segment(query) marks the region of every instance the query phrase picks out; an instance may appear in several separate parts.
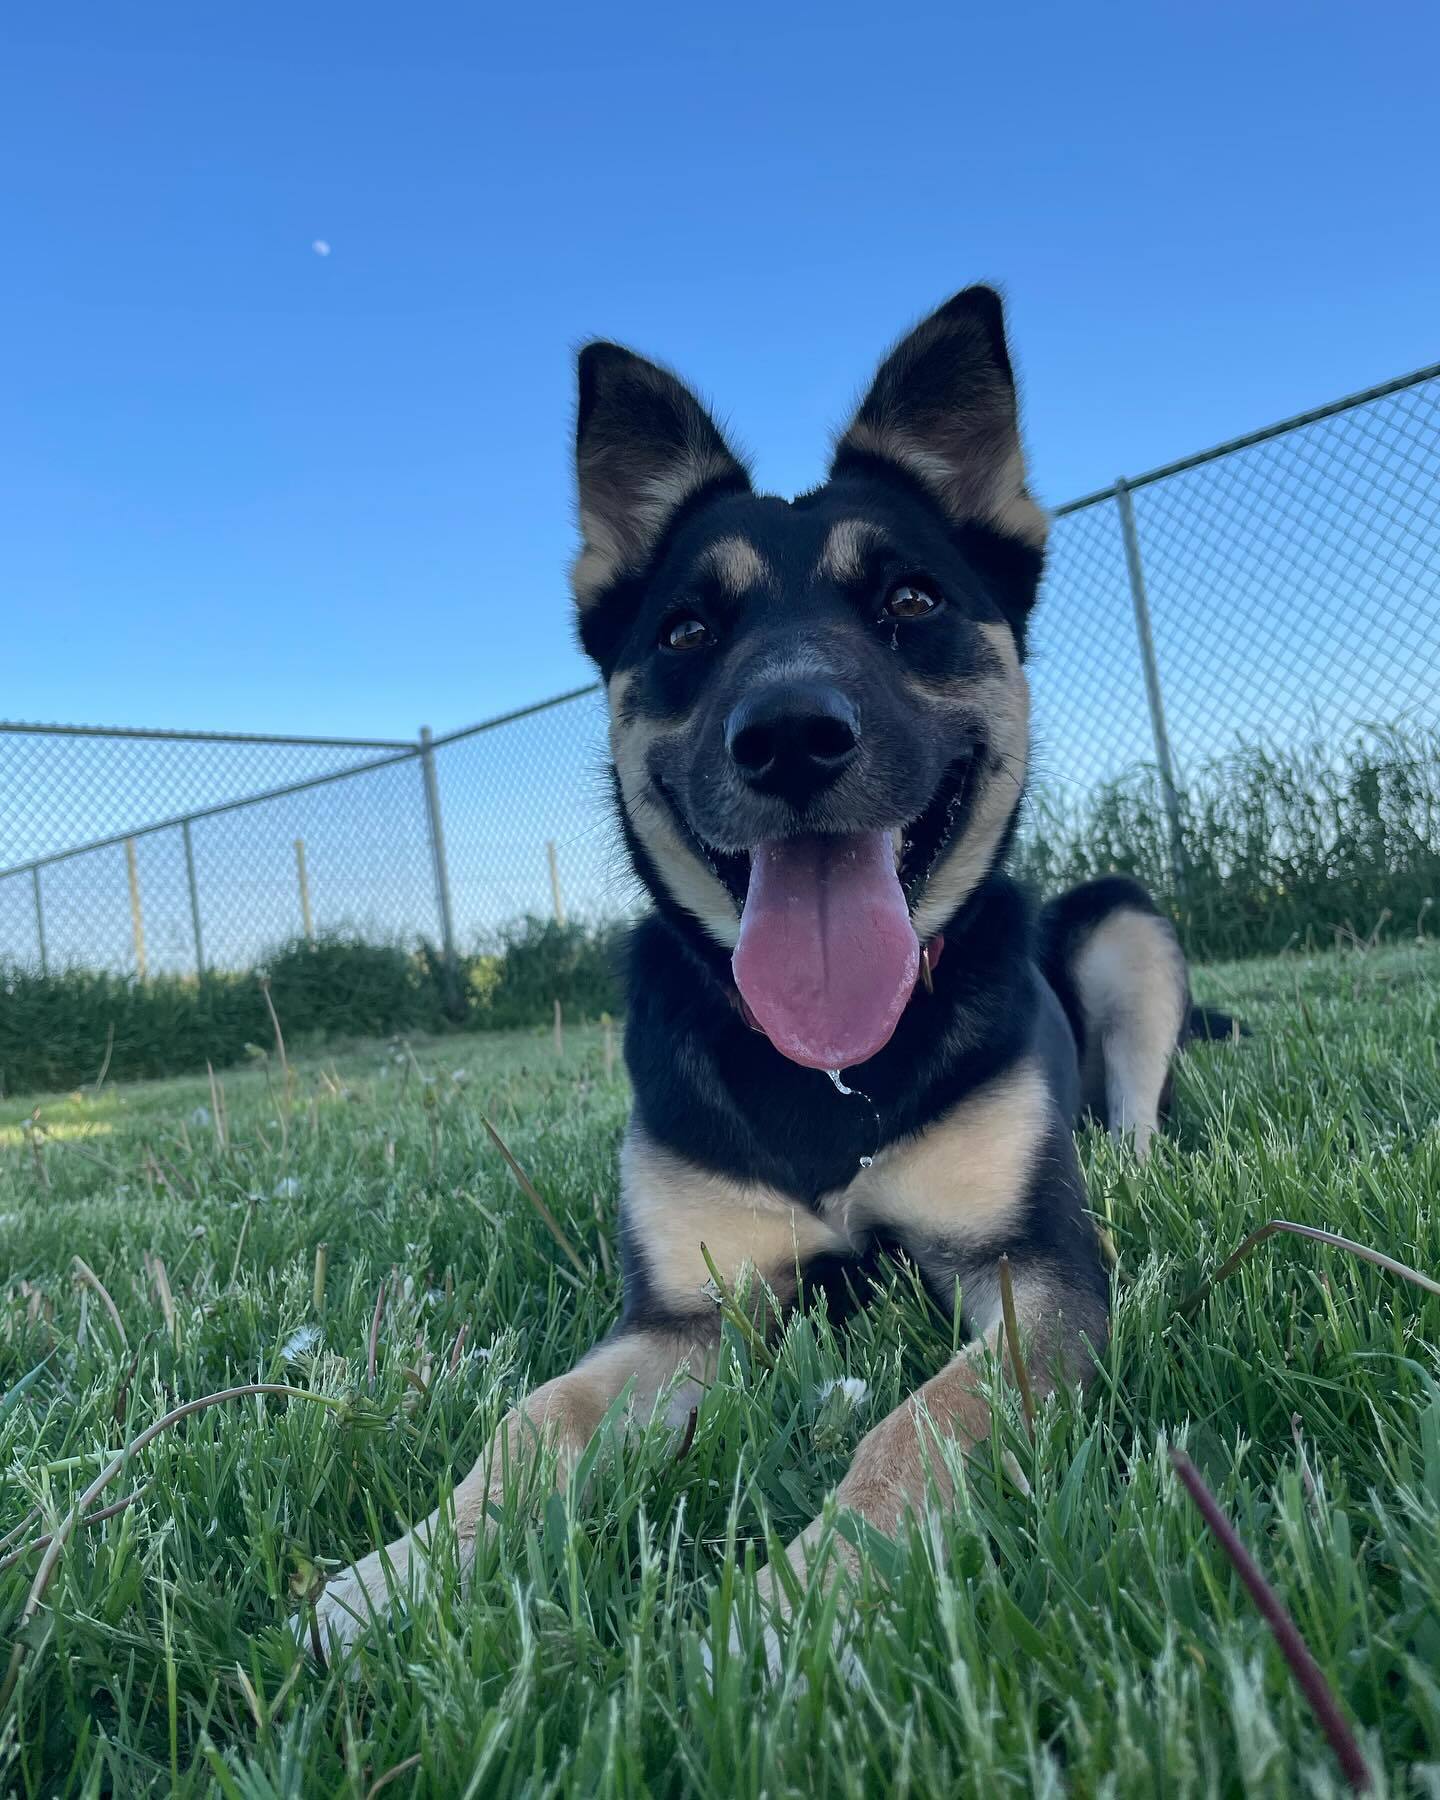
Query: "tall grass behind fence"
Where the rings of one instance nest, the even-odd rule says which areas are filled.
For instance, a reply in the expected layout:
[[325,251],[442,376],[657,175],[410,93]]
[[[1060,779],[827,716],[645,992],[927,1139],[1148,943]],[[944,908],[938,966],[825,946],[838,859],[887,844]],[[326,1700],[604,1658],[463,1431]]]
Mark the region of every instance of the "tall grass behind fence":
[[1440,936],[1440,732],[1362,731],[1338,742],[1319,739],[1282,750],[1243,746],[1197,771],[1194,786],[1178,793],[1180,878],[1173,863],[1177,844],[1153,766],[1110,780],[1078,802],[1060,792],[1040,793],[1016,854],[1019,872],[1046,894],[1093,876],[1119,870],[1142,880],[1174,916],[1189,954],[1200,959],[1225,959],[1283,951],[1372,944],[1383,938]]
[[[1106,868],[1134,868],[1171,904],[1194,951],[1228,954],[1372,931],[1381,916],[1434,929],[1440,688],[1440,365],[1059,507],[1033,640],[1034,778],[1019,860],[1048,886]],[[280,942],[342,935],[428,945],[450,966],[496,946],[503,928],[526,915],[590,927],[624,915],[635,899],[611,825],[601,695],[591,687],[438,739],[348,741],[10,725],[0,726],[0,963],[31,973],[79,968],[154,979],[250,969]],[[554,629],[569,628],[557,587]]]

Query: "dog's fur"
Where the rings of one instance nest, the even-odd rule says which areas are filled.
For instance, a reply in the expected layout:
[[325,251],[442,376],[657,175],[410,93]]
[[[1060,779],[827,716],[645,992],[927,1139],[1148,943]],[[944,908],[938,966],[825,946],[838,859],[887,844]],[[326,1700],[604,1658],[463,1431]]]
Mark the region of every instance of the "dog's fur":
[[[1001,303],[988,288],[968,288],[894,348],[838,444],[827,482],[792,502],[754,494],[744,465],[699,401],[672,374],[610,343],[580,353],[577,450],[582,547],[572,572],[581,638],[608,686],[617,807],[631,859],[655,906],[631,940],[626,1047],[635,1105],[621,1166],[626,1304],[620,1326],[574,1370],[534,1391],[504,1423],[499,1443],[454,1492],[454,1527],[463,1570],[508,1478],[549,1450],[564,1480],[628,1384],[632,1417],[646,1422],[663,1395],[682,1416],[716,1368],[720,1324],[711,1264],[727,1286],[791,1302],[800,1291],[854,1298],[853,1273],[878,1246],[903,1250],[943,1308],[959,1307],[972,1344],[864,1439],[836,1500],[885,1533],[950,1481],[936,1436],[966,1449],[987,1437],[986,1367],[1000,1340],[1000,1259],[1008,1258],[1025,1357],[1037,1390],[1086,1379],[1107,1340],[1108,1287],[1071,1130],[1087,1106],[1144,1155],[1162,1111],[1171,1062],[1191,1019],[1185,966],[1172,930],[1137,884],[1114,877],[1074,890],[1036,917],[1002,869],[1024,787],[1028,736],[1026,632],[1042,569],[1046,521],[1027,488]],[[753,849],[762,839],[892,830],[910,921],[934,965],[885,1047],[838,1080],[785,1059],[747,1020],[730,974]],[[756,791],[730,754],[736,712],[745,696],[818,681],[843,697],[859,733],[855,758],[819,793]],[[438,1516],[329,1584],[318,1609],[327,1640],[344,1644],[425,1566]],[[887,598],[912,583],[940,602],[923,617],[893,617]],[[821,1537],[818,1521],[790,1550],[803,1573]],[[698,642],[675,649],[670,634],[685,620],[704,628]],[[857,1553],[837,1538],[840,1565]]]

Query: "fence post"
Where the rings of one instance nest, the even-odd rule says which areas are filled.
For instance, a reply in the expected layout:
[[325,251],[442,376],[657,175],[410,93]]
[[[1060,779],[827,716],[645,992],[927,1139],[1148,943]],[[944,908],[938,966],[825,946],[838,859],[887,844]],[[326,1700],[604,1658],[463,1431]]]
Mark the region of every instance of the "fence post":
[[197,977],[203,982],[206,973],[203,945],[198,888],[192,841],[190,819],[182,820],[182,835],[188,887]]
[[1164,807],[1168,822],[1172,873],[1177,896],[1184,890],[1185,874],[1183,842],[1178,797],[1165,717],[1139,544],[1129,486],[1122,476],[1114,482],[1122,531],[1129,582]]
[[431,732],[429,726],[422,726],[420,733],[420,751],[429,840],[431,849],[448,1000],[452,1007],[457,1004],[457,966],[448,868]]
[[313,945],[315,937],[309,890],[304,840],[298,837],[294,840],[298,887],[304,937],[306,942]]
[[133,944],[138,978],[143,981],[147,975],[147,958],[135,842],[134,837],[126,837],[125,848],[130,905]]
[[32,879],[36,932],[38,944],[40,966],[42,977],[48,976],[48,958],[44,922],[40,869],[39,863],[32,865]]

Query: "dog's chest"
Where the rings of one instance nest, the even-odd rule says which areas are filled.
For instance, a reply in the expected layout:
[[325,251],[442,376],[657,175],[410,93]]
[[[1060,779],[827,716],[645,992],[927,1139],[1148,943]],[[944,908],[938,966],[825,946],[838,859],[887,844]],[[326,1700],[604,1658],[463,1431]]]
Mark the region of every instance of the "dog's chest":
[[992,1243],[1018,1218],[1043,1138],[1047,1095],[1039,1066],[1026,1060],[967,1096],[927,1127],[872,1154],[857,1155],[849,1178],[825,1188],[809,1203],[776,1186],[701,1165],[654,1140],[637,1120],[629,1133],[622,1161],[626,1241],[648,1295],[667,1312],[684,1312],[702,1303],[715,1274],[731,1284],[749,1268],[780,1292],[792,1291],[797,1273],[821,1259],[857,1257],[875,1237],[893,1239],[918,1253]]
[[853,1245],[877,1230],[892,1231],[904,1238],[985,1241],[1002,1231],[1021,1205],[1044,1132],[1048,1093],[1040,1069],[1028,1059],[968,1096],[922,1130],[858,1161],[853,1177],[820,1197],[815,1206],[816,1214]]

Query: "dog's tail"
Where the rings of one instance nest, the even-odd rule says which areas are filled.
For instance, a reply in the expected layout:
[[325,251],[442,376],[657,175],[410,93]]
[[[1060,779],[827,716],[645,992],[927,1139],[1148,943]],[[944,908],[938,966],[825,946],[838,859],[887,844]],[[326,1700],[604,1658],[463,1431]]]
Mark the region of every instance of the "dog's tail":
[[1182,1039],[1182,1045],[1196,1040],[1214,1042],[1229,1041],[1252,1036],[1250,1029],[1241,1021],[1222,1010],[1198,1005],[1191,1005]]

